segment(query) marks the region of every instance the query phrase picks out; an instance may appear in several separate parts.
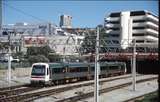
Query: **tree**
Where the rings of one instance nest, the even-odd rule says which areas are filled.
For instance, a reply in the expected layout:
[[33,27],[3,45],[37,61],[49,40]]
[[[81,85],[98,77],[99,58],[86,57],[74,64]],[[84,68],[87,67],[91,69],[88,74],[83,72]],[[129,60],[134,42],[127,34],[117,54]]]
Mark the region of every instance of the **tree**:
[[28,60],[30,64],[31,64],[39,62],[49,62],[49,59],[47,58],[43,55],[33,55],[29,56]]
[[96,41],[95,43],[96,35],[96,31],[95,30],[93,31],[90,30],[85,32],[85,37],[82,44],[80,49],[81,53],[88,53],[96,51],[95,50],[95,45]]
[[29,47],[27,50],[27,55],[28,57],[32,55],[45,55],[43,56],[48,57],[50,52],[51,52],[51,50],[49,46],[45,46],[43,47]]
[[7,42],[0,42],[0,49],[3,53],[3,51],[8,51],[9,45],[9,43]]
[[54,54],[49,54],[48,58],[50,62],[59,62],[61,60],[61,56],[57,54],[53,53]]
[[[56,54],[54,50],[51,50],[49,46],[45,46],[43,47],[29,47],[27,50],[27,56],[30,63],[33,63],[35,59],[36,61],[34,62],[38,62],[38,61],[43,62],[43,61],[46,62],[50,61],[51,62],[55,62],[60,61],[61,57],[60,55]],[[42,55],[42,56],[38,56],[40,55]],[[39,59],[38,57],[39,57],[41,58]],[[41,57],[43,56],[43,58]],[[34,57],[35,57],[34,59],[33,57]],[[32,57],[33,59],[32,61]]]
[[[96,38],[96,32],[97,34],[96,30],[96,29],[92,31],[91,30],[87,32],[86,31],[85,37],[81,46],[80,51],[82,54],[89,53],[95,53]],[[103,47],[106,47],[106,43],[105,45],[104,41],[107,35],[106,34],[105,28],[104,27],[100,27],[99,29],[100,41],[100,46],[101,50],[105,48]]]
[[3,44],[1,42],[0,44],[0,50],[4,49],[3,48]]
[[13,58],[19,58],[20,60],[24,60],[23,59],[25,56],[23,52],[15,52],[17,53],[12,53]]

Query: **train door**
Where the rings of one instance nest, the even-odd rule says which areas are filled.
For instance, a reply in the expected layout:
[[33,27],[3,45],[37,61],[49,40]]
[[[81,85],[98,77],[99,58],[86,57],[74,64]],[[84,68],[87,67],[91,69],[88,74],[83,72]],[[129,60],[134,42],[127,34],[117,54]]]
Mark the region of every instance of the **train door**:
[[51,81],[53,76],[52,72],[52,68],[49,67],[49,78]]
[[91,70],[91,65],[87,65],[88,71],[88,78],[89,80],[92,79],[92,72],[91,74],[92,68]]
[[49,67],[47,65],[46,68],[46,81],[49,81],[50,77],[49,71]]

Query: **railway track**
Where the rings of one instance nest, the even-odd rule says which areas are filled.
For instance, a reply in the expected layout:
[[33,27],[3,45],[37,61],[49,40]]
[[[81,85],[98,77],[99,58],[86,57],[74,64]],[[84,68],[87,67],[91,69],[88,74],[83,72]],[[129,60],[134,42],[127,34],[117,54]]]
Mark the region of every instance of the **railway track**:
[[[20,85],[8,87],[2,88],[0,88],[1,92],[0,90],[0,99],[4,97],[7,97],[13,95],[19,95],[19,94],[31,91],[38,89],[40,89],[40,86],[39,88],[35,87],[37,88],[30,87],[30,84],[26,84],[24,85]],[[121,79],[119,78],[115,78],[117,79],[112,79],[109,81]],[[127,77],[126,77],[124,78],[129,78]],[[106,82],[104,81],[103,81],[101,82]]]
[[0,91],[0,101],[2,97],[3,98],[8,97],[14,95],[19,95],[19,94],[31,91],[36,90],[41,88],[39,87],[34,87],[24,86],[20,86],[18,87],[13,89]]
[[[94,84],[93,80],[92,82],[81,84],[82,83],[74,85],[71,84],[70,86],[70,84],[67,86],[55,89],[55,88],[48,90],[34,92],[26,93],[25,92],[27,92],[35,90],[35,87],[34,89],[30,88],[32,89],[27,89],[26,87],[26,91],[24,89],[22,92],[18,92],[17,90],[17,92],[13,92],[9,91],[9,92],[14,93],[19,93],[17,94],[9,94],[7,97],[7,95],[4,97],[0,97],[0,100],[3,102],[18,102],[16,101],[21,102],[19,101],[27,102],[32,101],[39,98],[45,97],[56,94],[56,93],[60,93],[65,91],[74,89],[75,88],[79,88],[79,87],[92,85]],[[112,78],[108,80],[102,80],[101,79],[100,84],[104,84],[102,83],[112,81],[120,79],[130,78],[132,76],[122,76],[124,77]]]
[[29,84],[24,84],[26,85],[19,85],[7,87],[0,88],[1,91],[5,91],[10,90],[17,89],[17,88],[29,86]]
[[26,85],[22,85],[12,86],[8,87],[0,88],[0,98],[9,96],[10,95],[17,94],[15,93],[19,90],[22,90],[26,88],[26,87],[30,85],[28,84],[24,84]]
[[[94,96],[94,92],[92,91],[93,92],[83,93],[82,94],[75,96],[71,97],[56,101],[57,102],[75,102],[79,100],[82,100],[83,98],[83,100],[87,98],[92,97]],[[99,93],[100,91],[100,94],[112,91],[118,89],[125,87],[126,87],[132,84],[132,82],[130,82],[123,84],[114,86],[112,87],[101,89],[100,89]],[[157,77],[153,77],[151,78],[138,80],[137,83],[142,83],[143,82],[152,80],[157,79]],[[129,100],[130,101],[138,98],[140,97],[136,97],[136,98]],[[127,102],[129,101],[124,101]]]
[[[0,88],[1,92],[0,90],[0,99],[4,99],[5,98],[13,95],[17,95],[17,96],[23,93],[36,90],[41,88],[43,87],[32,87],[28,84],[24,85],[12,86],[10,87]],[[117,80],[121,78],[116,78],[114,79],[108,80],[110,81]],[[91,84],[86,84],[84,85],[89,85],[94,83],[89,83]],[[127,77],[122,77],[125,78],[129,78]],[[105,82],[105,80],[101,81],[104,82]],[[79,87],[81,86],[76,86]]]

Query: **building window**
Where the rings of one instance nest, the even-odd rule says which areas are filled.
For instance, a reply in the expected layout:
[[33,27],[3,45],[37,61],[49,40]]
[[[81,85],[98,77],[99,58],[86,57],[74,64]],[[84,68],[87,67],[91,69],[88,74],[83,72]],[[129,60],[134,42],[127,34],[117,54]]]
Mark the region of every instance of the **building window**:
[[141,36],[150,36],[158,38],[158,35],[153,34],[149,33],[133,33],[133,36],[138,36],[136,37]]
[[137,34],[133,33],[133,36],[145,36],[145,34],[143,33],[135,33]]
[[157,16],[152,14],[153,13],[147,12],[148,15],[151,15],[157,18],[158,20],[158,17]]
[[152,19],[148,18],[147,17],[146,21],[149,21],[158,25],[159,23],[156,21]]
[[158,28],[151,26],[147,25],[146,28],[149,28],[154,30],[158,32]]
[[107,30],[120,30],[120,28],[107,28]]
[[146,35],[147,35],[158,38],[158,35],[152,34],[150,33],[146,33]]
[[133,23],[138,23],[142,22],[142,23],[146,21],[147,20],[133,20]]
[[110,17],[120,17],[120,12],[118,13],[114,13],[110,14]]
[[107,21],[106,24],[119,24],[121,22],[119,21]]
[[144,40],[136,40],[136,43],[144,43]]
[[157,31],[158,31],[158,28],[150,26],[146,25],[148,26],[142,27],[133,27],[134,30],[138,29],[136,30],[141,29],[151,29]]
[[133,29],[145,29],[145,27],[133,27]]
[[133,23],[143,23],[147,21],[153,22],[154,23],[158,25],[158,22],[155,21],[151,19],[148,18],[144,20],[133,20]]
[[132,11],[130,14],[130,16],[136,16],[141,15],[145,15],[147,13],[144,11]]

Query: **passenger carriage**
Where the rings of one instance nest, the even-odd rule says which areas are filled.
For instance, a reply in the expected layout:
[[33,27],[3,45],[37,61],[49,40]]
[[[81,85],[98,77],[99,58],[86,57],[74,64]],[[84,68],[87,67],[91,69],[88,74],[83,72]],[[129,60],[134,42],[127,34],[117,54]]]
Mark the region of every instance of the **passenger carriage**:
[[[36,63],[32,65],[31,80],[31,84],[33,83],[37,83],[50,84],[51,82],[56,84],[69,82],[73,82],[81,80],[86,80],[93,79],[94,77],[94,75],[95,63]],[[101,62],[100,65],[100,69],[99,74],[100,78],[110,76],[124,74],[126,73],[126,64],[123,62]]]

